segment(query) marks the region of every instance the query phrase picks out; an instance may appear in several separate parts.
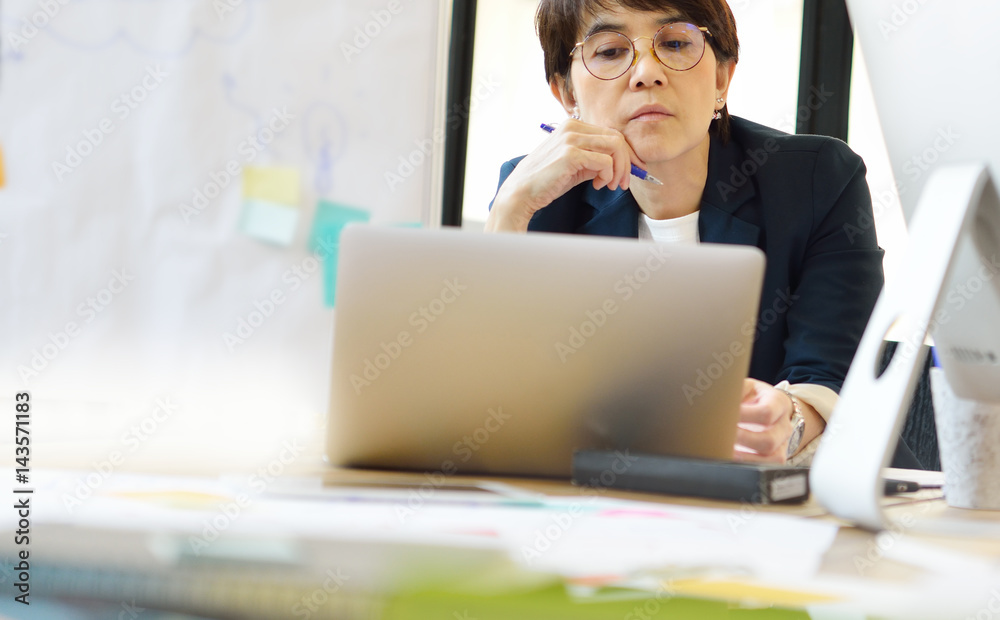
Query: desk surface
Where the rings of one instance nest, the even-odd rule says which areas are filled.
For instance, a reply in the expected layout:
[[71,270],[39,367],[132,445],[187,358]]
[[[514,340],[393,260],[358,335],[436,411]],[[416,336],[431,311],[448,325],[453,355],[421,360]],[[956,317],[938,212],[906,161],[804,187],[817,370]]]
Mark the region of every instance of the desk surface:
[[[570,617],[625,617],[639,602],[658,612],[647,617],[731,617],[740,610],[774,606],[774,617],[799,617],[788,609],[817,608],[826,613],[908,618],[975,617],[980,610],[989,610],[1000,579],[1000,513],[950,509],[935,490],[885,499],[890,513],[902,525],[878,534],[840,526],[813,502],[792,506],[765,506],[607,490],[598,493],[557,480],[455,476],[442,480],[415,473],[317,469],[311,477],[291,479],[243,505],[222,498],[215,479],[120,478],[118,486],[102,488],[73,518],[46,516],[43,504],[36,516],[32,546],[34,597],[73,594],[185,610],[222,618],[238,604],[237,617],[453,617],[468,608],[468,618],[552,617],[553,608]],[[604,544],[620,539],[625,547],[647,534],[650,558],[659,558],[630,580],[621,575],[555,575],[511,560],[530,538],[515,540],[524,532],[540,533],[567,519],[583,501],[598,501],[601,509],[566,526],[562,562],[537,565],[566,567],[566,552],[580,552],[581,567],[587,563],[586,553],[616,553]],[[491,513],[465,511],[474,501],[453,488],[486,486],[526,503],[505,503],[502,523]],[[405,517],[383,529],[351,518],[376,520],[421,503],[421,491],[459,500]],[[438,535],[434,518],[462,525],[478,538],[473,545]],[[167,493],[176,523],[160,522],[158,508],[127,503],[138,498],[162,502]],[[705,545],[702,565],[693,564],[678,530]],[[657,511],[686,517],[688,529],[681,531],[655,521]],[[772,551],[785,559],[740,571],[731,564],[737,556],[748,566]],[[808,533],[832,537],[820,550],[815,570],[807,557],[816,548]],[[36,492],[39,502],[47,488],[64,499],[73,483],[64,479]],[[345,567],[354,578],[334,587],[333,566]],[[130,514],[141,522],[124,525],[106,520],[109,515]],[[608,557],[609,566],[627,566],[637,558]],[[487,514],[494,532],[473,531]],[[526,505],[538,499],[556,503],[534,511]],[[782,569],[782,562],[803,567],[799,576]],[[756,538],[779,542],[779,547],[755,546]],[[0,542],[0,552],[10,559],[11,542]],[[194,539],[209,543],[190,554]],[[605,519],[609,512],[626,517],[614,522]],[[9,607],[0,604],[0,613],[16,617]],[[731,554],[717,551],[732,544]],[[155,585],[173,584],[173,591]]]

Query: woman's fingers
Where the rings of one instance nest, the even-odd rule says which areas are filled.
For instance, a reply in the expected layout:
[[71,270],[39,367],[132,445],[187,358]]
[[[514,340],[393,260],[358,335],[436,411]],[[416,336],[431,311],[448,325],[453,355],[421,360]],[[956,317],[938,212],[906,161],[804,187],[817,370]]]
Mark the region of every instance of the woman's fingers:
[[607,187],[610,189],[627,188],[630,182],[630,174],[632,162],[638,159],[622,134],[616,130],[588,124],[581,121],[570,120],[559,127],[553,135],[552,141],[562,141],[569,149],[565,152],[570,153],[574,151],[604,154],[610,156],[610,160],[601,160],[607,164],[606,169],[594,170],[595,188]]
[[785,419],[790,420],[793,406],[791,401],[787,394],[763,382],[753,379],[747,379],[744,385],[744,393],[740,407],[740,422],[765,426],[771,426]]
[[771,458],[780,456],[782,463],[787,450],[787,446],[791,431],[790,423],[786,429],[776,426],[762,430],[750,429],[739,427],[737,431],[736,444],[751,451],[759,456]]
[[744,384],[734,456],[736,460],[774,462],[781,463],[785,461],[788,442],[792,432],[791,421],[791,413],[792,403],[785,393],[763,382],[749,379]]
[[569,120],[561,128],[573,145],[583,149],[606,153],[612,155],[614,167],[612,181],[606,185],[611,189],[628,189],[631,182],[631,167],[633,163],[642,166],[642,162],[624,137],[619,131],[603,127],[592,125],[576,120]]
[[524,230],[534,213],[550,204],[575,186],[585,181],[591,181],[596,190],[606,187],[613,190],[628,187],[632,162],[637,158],[622,134],[618,131],[573,120],[569,120],[557,128],[548,139],[520,162],[498,191],[487,224],[487,230]]

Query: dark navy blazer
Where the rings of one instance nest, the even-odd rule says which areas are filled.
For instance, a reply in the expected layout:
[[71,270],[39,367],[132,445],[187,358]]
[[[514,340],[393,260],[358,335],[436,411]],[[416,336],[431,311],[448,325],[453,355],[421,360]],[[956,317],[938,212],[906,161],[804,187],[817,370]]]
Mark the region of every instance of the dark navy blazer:
[[[698,225],[701,242],[752,245],[764,251],[767,258],[758,325],[749,375],[773,385],[781,381],[825,385],[838,393],[883,284],[882,251],[877,245],[872,206],[863,161],[843,141],[821,136],[790,135],[735,117],[731,118],[731,139],[725,144],[713,133],[709,152],[708,177],[702,198]],[[640,210],[630,190],[596,190],[586,181],[536,213],[529,223],[529,230],[628,237],[637,237]],[[501,168],[501,185],[523,157],[506,162]]]

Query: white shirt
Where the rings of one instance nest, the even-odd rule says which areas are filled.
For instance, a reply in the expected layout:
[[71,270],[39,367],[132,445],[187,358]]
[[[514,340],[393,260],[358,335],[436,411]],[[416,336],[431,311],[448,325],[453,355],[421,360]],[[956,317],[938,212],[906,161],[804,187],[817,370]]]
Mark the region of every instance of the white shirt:
[[676,218],[661,220],[655,220],[642,213],[639,220],[639,239],[653,241],[661,243],[676,243],[695,244],[699,243],[698,222],[700,211]]

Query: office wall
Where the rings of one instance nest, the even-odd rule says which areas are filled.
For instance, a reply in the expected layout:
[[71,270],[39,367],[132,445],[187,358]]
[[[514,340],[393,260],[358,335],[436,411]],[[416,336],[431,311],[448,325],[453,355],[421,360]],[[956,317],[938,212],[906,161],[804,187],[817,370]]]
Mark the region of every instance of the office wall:
[[[371,211],[373,221],[434,222],[439,216],[432,195],[440,147],[434,132],[440,76],[442,2],[418,0],[116,0],[5,0],[0,8],[0,146],[4,154],[6,181],[0,196],[0,400],[29,388],[37,401],[111,403],[126,417],[147,414],[158,398],[170,398],[204,422],[226,413],[269,420],[321,416],[326,406],[333,312],[322,304],[322,278],[307,241],[318,199]],[[300,194],[289,200],[299,216],[288,244],[260,241],[243,226],[247,166],[291,168],[292,180],[280,191]],[[78,415],[49,430],[60,438],[84,429]],[[101,417],[113,433],[122,420]]]

